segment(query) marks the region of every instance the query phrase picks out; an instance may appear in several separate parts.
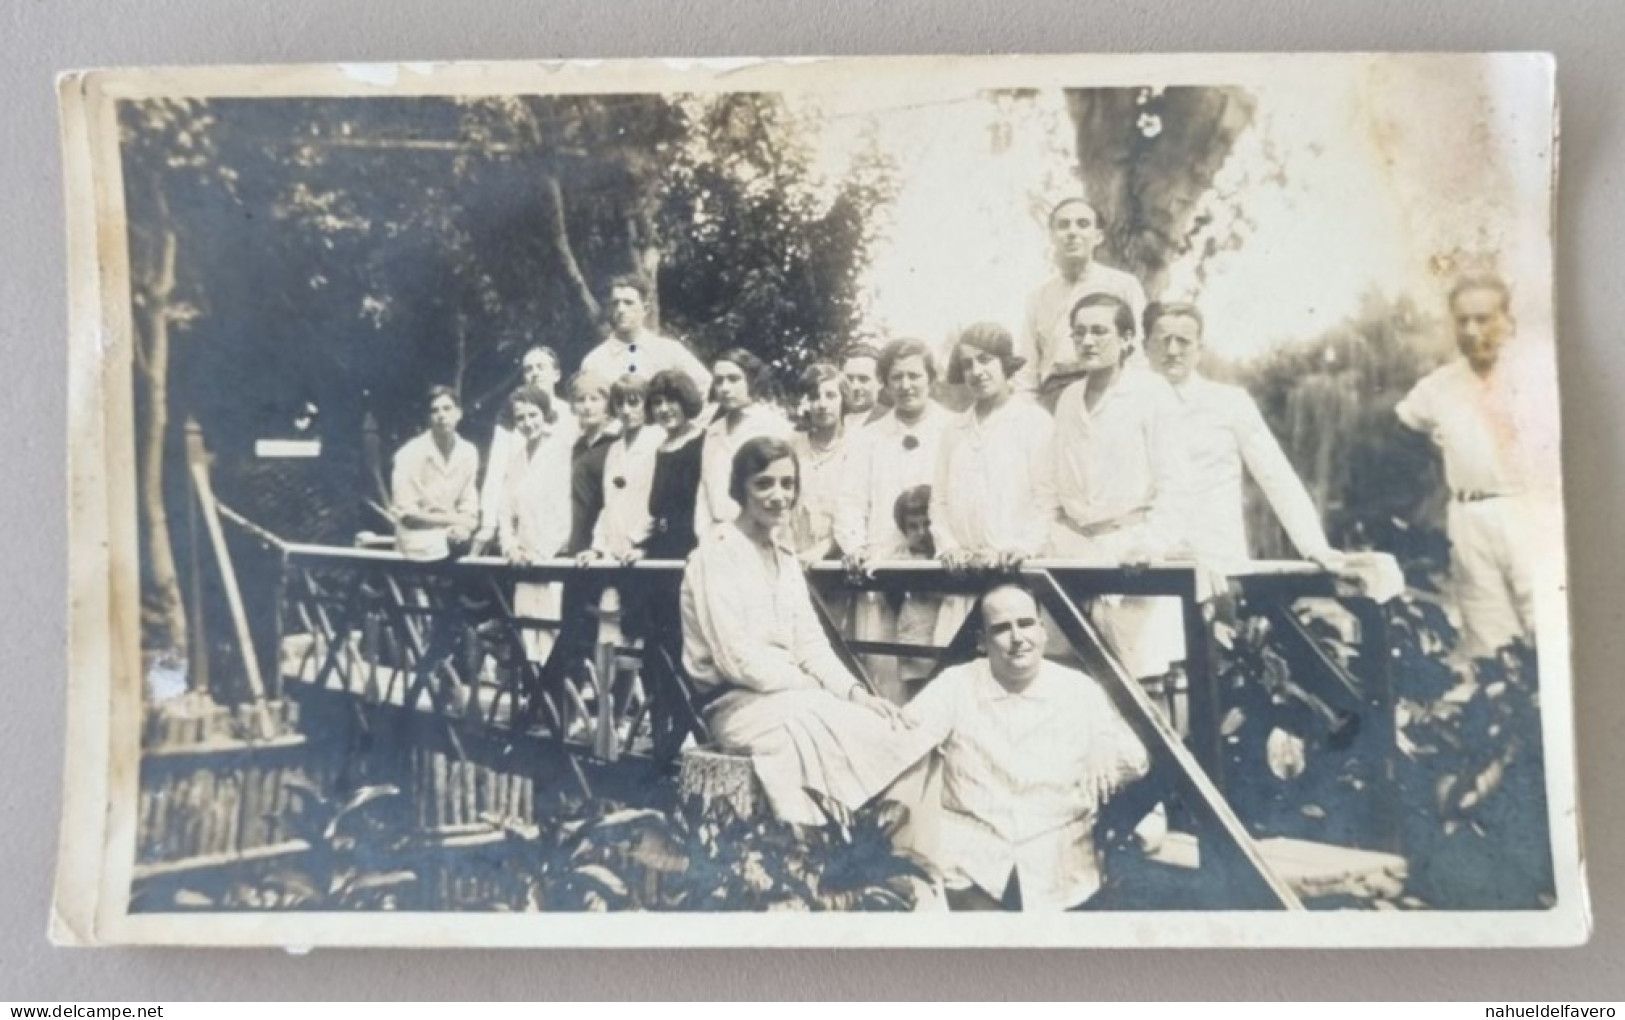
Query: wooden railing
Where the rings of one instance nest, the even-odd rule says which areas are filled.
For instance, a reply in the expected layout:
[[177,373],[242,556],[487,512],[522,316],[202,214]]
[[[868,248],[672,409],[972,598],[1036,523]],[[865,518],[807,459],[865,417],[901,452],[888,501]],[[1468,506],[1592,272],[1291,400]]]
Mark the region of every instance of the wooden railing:
[[[703,743],[708,736],[669,644],[656,641],[643,649],[604,644],[590,651],[593,669],[581,671],[525,658],[523,635],[534,630],[559,631],[561,621],[525,618],[512,610],[513,584],[554,581],[571,586],[570,600],[587,599],[606,586],[656,586],[673,598],[681,563],[647,561],[628,566],[558,560],[522,567],[488,556],[429,563],[407,561],[394,552],[276,542],[282,561],[281,670],[288,677],[474,725],[544,735],[574,753],[608,761],[631,755],[668,761],[691,735]],[[1170,791],[1195,822],[1203,866],[1221,870],[1240,901],[1255,907],[1298,908],[1298,898],[1269,867],[1225,796],[1227,781],[1216,661],[1194,565],[1168,564],[1136,568],[1082,567],[1063,561],[1034,560],[1020,570],[1086,671],[1099,680],[1152,756],[1152,786]],[[1393,701],[1386,671],[1386,630],[1380,605],[1341,592],[1335,578],[1306,563],[1257,563],[1231,578],[1234,590],[1270,617],[1293,659],[1296,680],[1330,711],[1366,721],[1387,753],[1393,746]],[[1190,737],[1183,741],[1112,654],[1081,607],[1088,598],[1109,594],[1174,597],[1183,602],[1190,690]],[[927,560],[871,564],[864,577],[850,576],[837,564],[818,564],[808,570],[814,588],[972,595],[987,585],[989,577],[954,574]],[[1362,677],[1357,679],[1319,648],[1289,607],[1296,598],[1341,596],[1360,621]],[[966,659],[975,650],[968,626],[946,647],[849,639],[820,598],[814,598],[834,647],[855,674],[864,677],[862,655],[930,657],[942,663]],[[1397,827],[1390,790],[1376,790],[1388,837]]]

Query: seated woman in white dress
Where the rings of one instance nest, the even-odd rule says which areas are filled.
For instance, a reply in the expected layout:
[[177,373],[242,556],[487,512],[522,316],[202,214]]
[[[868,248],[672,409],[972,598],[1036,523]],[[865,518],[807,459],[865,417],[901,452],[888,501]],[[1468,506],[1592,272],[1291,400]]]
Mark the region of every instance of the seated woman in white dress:
[[838,660],[815,616],[801,566],[781,535],[799,497],[800,468],[791,446],[783,440],[763,435],[744,442],[733,458],[729,490],[741,510],[735,521],[719,526],[702,540],[686,567],[682,591],[684,666],[698,687],[708,726],[723,749],[749,754],[772,809],[783,821],[815,825],[824,819],[804,788],[811,788],[853,809],[880,793],[924,753],[917,738],[902,728],[896,708],[868,691]]

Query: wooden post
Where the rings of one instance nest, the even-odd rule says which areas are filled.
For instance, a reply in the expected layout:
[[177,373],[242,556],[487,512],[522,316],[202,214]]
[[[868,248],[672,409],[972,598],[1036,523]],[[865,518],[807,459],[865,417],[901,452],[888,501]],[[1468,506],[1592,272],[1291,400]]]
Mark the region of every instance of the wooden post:
[[1188,687],[1189,739],[1195,758],[1221,793],[1226,789],[1224,771],[1224,740],[1221,730],[1222,699],[1211,636],[1198,595],[1195,570],[1190,573],[1190,589],[1181,594],[1186,648],[1186,670]]
[[219,568],[250,691],[257,708],[256,714],[260,735],[268,738],[275,735],[274,725],[266,710],[264,686],[237,579],[226,543],[206,464],[193,462],[190,467],[194,490]]
[[1363,691],[1372,723],[1372,734],[1378,771],[1375,795],[1375,819],[1379,846],[1403,854],[1400,810],[1400,795],[1396,772],[1398,759],[1396,705],[1391,666],[1391,649],[1388,632],[1388,613],[1386,607],[1371,599],[1351,600],[1350,607],[1356,616],[1359,628],[1359,661]]
[[[189,553],[190,637],[189,663],[187,673],[189,690],[208,693],[210,687],[209,656],[204,604],[202,593],[202,548],[198,515],[199,502],[189,499],[187,516]],[[197,465],[207,469],[207,453],[200,426],[194,417],[188,417],[184,427],[186,459],[191,472]]]
[[384,478],[382,451],[378,424],[372,412],[368,410],[364,416],[362,427],[362,440],[365,469],[381,504],[388,507],[392,504],[391,494]]

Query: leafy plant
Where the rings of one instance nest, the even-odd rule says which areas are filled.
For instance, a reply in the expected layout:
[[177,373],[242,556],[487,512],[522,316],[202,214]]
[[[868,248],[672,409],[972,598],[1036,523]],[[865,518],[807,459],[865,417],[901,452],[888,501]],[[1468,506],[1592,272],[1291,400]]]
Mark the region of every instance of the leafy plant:
[[667,811],[621,807],[610,802],[584,804],[582,815],[533,830],[510,826],[501,902],[506,908],[528,910],[611,910],[626,909],[703,911],[842,910],[905,910],[913,907],[916,883],[930,881],[930,873],[919,859],[895,846],[894,837],[906,818],[906,809],[890,802],[854,812],[814,793],[826,821],[816,826],[793,826],[770,818],[743,816],[727,802],[690,799]]

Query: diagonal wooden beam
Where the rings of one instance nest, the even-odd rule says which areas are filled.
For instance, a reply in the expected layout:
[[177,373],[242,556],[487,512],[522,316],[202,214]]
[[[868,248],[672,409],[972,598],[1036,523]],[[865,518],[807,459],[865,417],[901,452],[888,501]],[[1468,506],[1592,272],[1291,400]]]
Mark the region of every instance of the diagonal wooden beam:
[[1265,861],[1243,825],[1221,794],[1133,678],[1107,653],[1097,631],[1048,571],[1030,570],[1022,573],[1092,676],[1097,677],[1132,730],[1151,753],[1153,770],[1164,771],[1199,821],[1203,850],[1212,849],[1224,864],[1221,869],[1244,898],[1273,909],[1303,910],[1302,902]]

